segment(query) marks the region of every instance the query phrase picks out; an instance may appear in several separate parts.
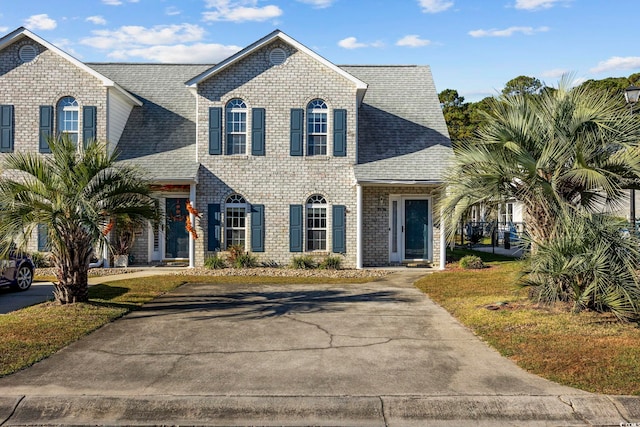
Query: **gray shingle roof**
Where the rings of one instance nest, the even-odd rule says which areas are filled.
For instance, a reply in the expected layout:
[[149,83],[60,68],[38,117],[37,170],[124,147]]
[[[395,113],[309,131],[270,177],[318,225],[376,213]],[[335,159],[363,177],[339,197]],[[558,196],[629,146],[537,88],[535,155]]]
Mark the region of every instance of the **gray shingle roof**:
[[189,180],[196,177],[199,165],[196,161],[195,143],[196,131],[195,117],[196,111],[195,97],[186,89],[185,82],[212,66],[210,65],[99,63],[89,63],[88,66],[116,82],[143,102],[143,106],[133,108],[118,145],[119,160],[134,163],[147,170],[153,180],[163,181]]
[[409,182],[417,181],[441,182],[445,171],[453,158],[451,144],[429,66],[341,66],[342,69],[369,84],[363,103],[359,110],[358,149],[358,163],[355,167],[356,179],[361,182],[390,181]]

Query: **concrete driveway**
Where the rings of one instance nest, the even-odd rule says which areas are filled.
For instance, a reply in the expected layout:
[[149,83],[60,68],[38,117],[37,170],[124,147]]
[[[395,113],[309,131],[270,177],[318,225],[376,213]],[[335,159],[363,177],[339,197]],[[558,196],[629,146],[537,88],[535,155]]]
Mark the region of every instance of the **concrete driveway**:
[[640,404],[637,398],[598,396],[561,386],[526,373],[484,344],[410,284],[422,273],[408,269],[385,280],[364,285],[276,285],[262,286],[188,285],[99,330],[48,359],[0,381],[0,425],[21,425],[33,423],[75,424],[322,425],[459,425],[471,422],[475,425],[585,425],[589,423],[617,425],[624,421],[640,421]]

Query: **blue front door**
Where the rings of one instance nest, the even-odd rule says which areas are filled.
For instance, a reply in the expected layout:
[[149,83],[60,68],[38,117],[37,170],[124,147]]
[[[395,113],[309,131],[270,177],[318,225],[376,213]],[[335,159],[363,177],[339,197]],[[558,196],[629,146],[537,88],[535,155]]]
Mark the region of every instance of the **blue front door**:
[[186,220],[188,213],[186,206],[187,198],[166,198],[166,233],[165,258],[189,258],[189,252],[188,247],[189,237],[186,228]]

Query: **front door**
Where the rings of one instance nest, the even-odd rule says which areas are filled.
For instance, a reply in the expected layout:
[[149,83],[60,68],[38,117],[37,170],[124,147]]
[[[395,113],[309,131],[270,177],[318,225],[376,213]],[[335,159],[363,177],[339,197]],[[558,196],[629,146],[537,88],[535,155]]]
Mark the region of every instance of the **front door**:
[[188,213],[186,206],[187,198],[166,198],[166,222],[165,259],[189,258],[189,253],[188,249],[189,243],[189,237],[186,228],[186,220]]
[[397,263],[404,261],[411,261],[430,260],[432,256],[432,219],[430,203],[430,198],[419,196],[395,196],[391,195],[389,205],[390,215],[389,238],[390,262]]

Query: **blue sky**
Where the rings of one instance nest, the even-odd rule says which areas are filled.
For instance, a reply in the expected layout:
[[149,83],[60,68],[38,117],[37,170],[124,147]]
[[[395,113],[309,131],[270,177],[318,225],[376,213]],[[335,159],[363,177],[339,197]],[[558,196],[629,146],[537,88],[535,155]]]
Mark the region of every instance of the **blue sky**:
[[537,77],[548,84],[554,85],[563,73],[573,73],[577,81],[629,75],[640,71],[640,20],[633,18],[638,0],[244,0],[0,0],[0,33],[5,34],[20,26],[24,26],[84,62],[169,62],[216,63],[278,28],[335,64],[426,64],[431,66],[438,92],[448,88],[455,89],[470,102],[496,94],[509,80],[520,75]]

